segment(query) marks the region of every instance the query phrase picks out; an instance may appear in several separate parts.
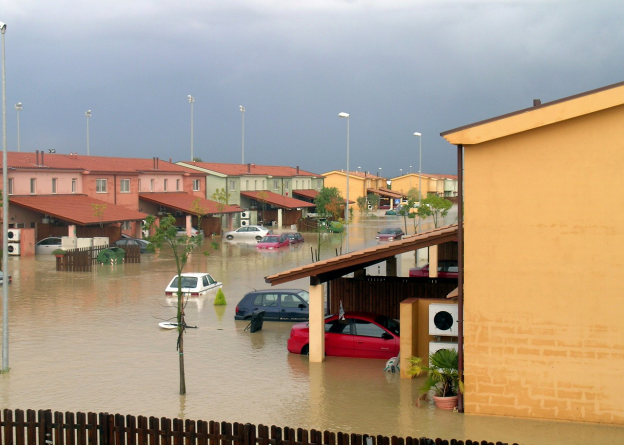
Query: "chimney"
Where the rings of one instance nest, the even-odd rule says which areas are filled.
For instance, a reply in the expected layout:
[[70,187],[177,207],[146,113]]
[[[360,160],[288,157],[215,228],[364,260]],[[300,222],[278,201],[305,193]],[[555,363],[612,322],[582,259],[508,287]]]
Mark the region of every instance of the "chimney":
[[44,152],[42,149],[41,154],[41,164],[43,167],[44,163]]
[[299,166],[296,166],[296,174],[299,175],[300,171]]
[[39,163],[39,150],[36,150],[36,164],[38,167]]
[[156,170],[160,169],[159,168],[159,157],[156,157]]
[[251,163],[248,163],[247,166],[247,173],[251,173]]
[[533,102],[533,106],[536,107],[541,105],[541,100],[539,99],[534,99]]

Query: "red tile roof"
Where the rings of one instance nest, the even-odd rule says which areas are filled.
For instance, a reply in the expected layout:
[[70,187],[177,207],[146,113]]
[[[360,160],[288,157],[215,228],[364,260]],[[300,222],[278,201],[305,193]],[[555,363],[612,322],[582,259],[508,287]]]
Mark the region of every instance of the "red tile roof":
[[267,198],[263,200],[272,205],[280,208],[289,209],[313,207],[316,204],[296,199],[286,196],[267,191],[245,191],[240,193],[242,195],[260,202],[259,195],[262,192],[267,194]]
[[[16,205],[66,221],[72,224],[83,225],[104,224],[127,221],[136,221],[145,219],[147,214],[109,203],[83,195],[75,195],[49,195],[15,196],[10,196],[10,205]],[[93,205],[106,205],[101,219],[95,215]]]
[[[55,169],[106,172],[117,172],[132,173],[149,172],[186,174],[197,176],[202,175],[195,170],[155,158],[130,158],[91,156],[73,154],[61,154],[22,152],[7,152],[7,163],[9,167],[29,169]],[[3,162],[0,158],[0,167]]]
[[196,202],[205,211],[205,215],[214,214],[234,213],[244,211],[238,206],[226,205],[222,208],[219,208],[219,203],[182,192],[176,192],[172,193],[140,193],[138,198],[151,202],[173,209],[191,214],[195,213],[194,207]]
[[290,177],[301,176],[320,177],[320,175],[296,168],[285,166],[274,166],[251,164],[236,164],[218,163],[196,162],[185,162],[184,164],[190,165],[231,176],[259,175],[266,176],[271,175],[277,177]]
[[296,190],[293,190],[293,195],[296,194],[313,200],[318,196],[319,192],[319,191],[314,190],[310,189],[300,189]]
[[398,198],[399,199],[404,197],[403,193],[384,188],[374,189],[371,188],[367,189],[367,193],[372,193],[380,195],[384,197],[394,198]]
[[[350,177],[357,177],[369,179],[385,179],[385,178],[378,175],[374,175],[367,172],[354,171],[350,171]],[[326,176],[333,173],[343,174],[342,175],[346,176],[346,171],[344,170],[332,170],[321,175]]]

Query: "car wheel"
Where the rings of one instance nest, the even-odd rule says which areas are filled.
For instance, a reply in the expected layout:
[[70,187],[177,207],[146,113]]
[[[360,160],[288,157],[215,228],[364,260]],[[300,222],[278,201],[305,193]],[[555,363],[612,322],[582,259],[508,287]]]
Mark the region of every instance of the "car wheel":
[[229,235],[225,237],[229,240],[232,240],[233,238],[233,236],[231,235]]
[[309,345],[306,345],[302,348],[301,353],[303,355],[309,355]]
[[261,236],[257,236],[255,237],[257,241],[259,241],[263,238]]

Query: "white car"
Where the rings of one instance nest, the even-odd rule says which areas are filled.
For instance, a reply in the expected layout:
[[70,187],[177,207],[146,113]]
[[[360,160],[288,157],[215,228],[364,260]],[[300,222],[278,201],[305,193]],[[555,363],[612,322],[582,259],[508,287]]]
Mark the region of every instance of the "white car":
[[257,240],[261,240],[264,236],[268,234],[272,234],[272,230],[270,230],[262,226],[256,225],[248,225],[239,228],[233,231],[227,232],[223,236],[228,240],[238,240],[242,241]]
[[60,249],[62,244],[62,237],[48,237],[43,239],[36,243],[35,248],[35,254],[51,254],[56,249]]
[[[214,280],[210,274],[206,273],[183,273],[181,276],[181,289],[184,296],[197,296],[208,291],[222,287],[222,283]],[[166,288],[165,293],[168,296],[177,296],[178,288],[178,277],[176,274]]]
[[[186,228],[185,226],[176,226],[177,232],[176,236],[178,237],[182,237],[186,235],[187,235]],[[203,230],[199,230],[195,227],[191,227],[191,236],[195,236],[199,234],[203,235]]]

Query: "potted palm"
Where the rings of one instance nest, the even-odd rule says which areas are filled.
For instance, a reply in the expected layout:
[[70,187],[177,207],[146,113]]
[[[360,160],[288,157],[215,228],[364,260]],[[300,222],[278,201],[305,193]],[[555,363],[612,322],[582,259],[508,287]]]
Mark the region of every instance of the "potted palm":
[[421,358],[415,357],[408,358],[408,362],[407,375],[414,377],[426,372],[427,376],[423,385],[420,389],[421,394],[421,398],[425,398],[431,390],[434,390],[433,400],[438,408],[450,410],[454,409],[457,405],[458,396],[459,392],[463,392],[463,383],[460,379],[458,369],[458,351],[450,349],[440,349],[429,356],[429,367],[423,365]]
[[51,254],[56,256],[58,258],[63,257],[68,252],[62,249],[58,248],[54,250],[53,250]]

